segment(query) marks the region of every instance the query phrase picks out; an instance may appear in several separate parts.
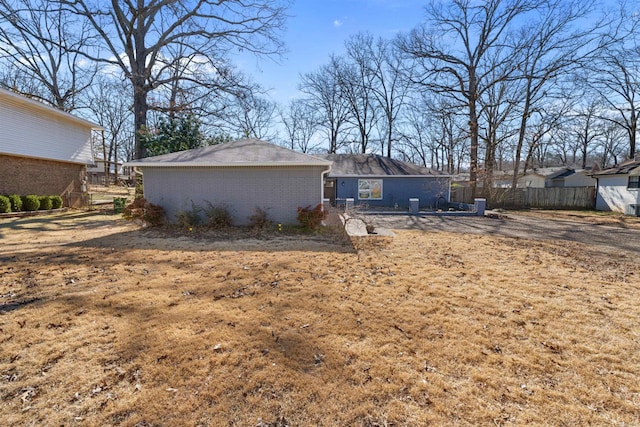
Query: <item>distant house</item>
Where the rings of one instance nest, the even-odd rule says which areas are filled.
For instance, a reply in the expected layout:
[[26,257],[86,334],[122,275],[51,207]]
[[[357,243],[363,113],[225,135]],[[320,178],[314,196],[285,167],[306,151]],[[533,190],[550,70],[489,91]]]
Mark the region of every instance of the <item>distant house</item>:
[[89,181],[90,184],[107,184],[106,180],[107,178],[107,163],[109,166],[109,177],[110,183],[114,183],[117,168],[118,177],[128,179],[128,176],[123,176],[123,168],[121,162],[108,162],[103,159],[96,158],[93,164],[87,165],[87,169]]
[[177,213],[191,210],[194,204],[201,207],[224,205],[228,208],[236,225],[248,224],[250,216],[259,208],[266,211],[272,221],[284,224],[297,224],[297,211],[299,207],[315,206],[323,202],[323,176],[330,170],[331,162],[326,160],[293,151],[270,143],[254,139],[243,139],[238,141],[162,155],[128,162],[125,166],[134,167],[142,173],[145,199],[164,208],[170,221],[175,221]]
[[382,156],[369,154],[329,154],[321,156],[332,163],[331,169],[325,179],[325,198],[330,199],[332,204],[343,203],[348,198],[353,198],[356,204],[366,204],[370,207],[396,207],[409,208],[409,198],[418,198],[420,208],[432,208],[445,207],[450,199],[450,176],[433,169],[422,167],[409,163]]
[[607,169],[602,170],[593,174],[593,176],[597,181],[596,210],[607,211],[622,212],[629,215],[640,216],[640,160],[631,159]]
[[0,88],[0,194],[13,194],[60,195],[67,206],[81,206],[85,200],[82,196],[82,182],[86,175],[87,165],[93,163],[91,136],[92,130],[102,129],[97,125],[62,111],[4,89]]
[[576,169],[569,167],[563,166],[559,167],[535,168],[530,172],[520,177],[517,186],[519,188],[540,188],[563,187],[595,187],[596,181],[590,176],[589,171],[582,169]]

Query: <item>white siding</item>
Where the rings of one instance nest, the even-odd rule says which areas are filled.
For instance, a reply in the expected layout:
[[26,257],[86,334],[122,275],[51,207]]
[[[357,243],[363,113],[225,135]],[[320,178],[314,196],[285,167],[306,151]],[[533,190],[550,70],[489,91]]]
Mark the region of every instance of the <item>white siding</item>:
[[91,147],[91,126],[83,124],[77,121],[49,111],[45,108],[37,108],[14,97],[9,97],[0,93],[0,153],[84,164],[91,163],[93,159]]
[[615,175],[609,177],[601,176],[598,180],[598,191],[596,199],[596,210],[620,212],[626,212],[626,207],[630,204],[640,204],[640,190],[636,189],[627,189],[628,183],[628,175]]
[[176,213],[192,209],[191,201],[199,206],[206,206],[207,201],[214,205],[223,204],[228,206],[234,218],[234,225],[243,225],[248,223],[248,217],[253,214],[256,208],[266,209],[270,219],[276,223],[293,224],[297,223],[297,207],[316,206],[322,201],[322,167],[278,167],[178,168],[174,167],[170,168],[143,167],[144,196],[147,200],[161,206],[166,210],[168,219],[174,222]]

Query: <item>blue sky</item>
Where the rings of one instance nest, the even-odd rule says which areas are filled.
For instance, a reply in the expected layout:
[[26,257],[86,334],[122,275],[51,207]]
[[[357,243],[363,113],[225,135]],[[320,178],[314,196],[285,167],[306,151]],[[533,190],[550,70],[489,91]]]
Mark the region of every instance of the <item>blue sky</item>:
[[300,80],[299,75],[315,70],[328,62],[331,53],[339,54],[344,52],[344,43],[348,37],[361,31],[367,31],[376,36],[391,38],[399,32],[409,31],[423,20],[426,0],[296,0],[290,9],[284,39],[288,52],[276,63],[268,58],[257,61],[254,57],[243,57],[238,63],[240,70],[253,76],[254,80],[268,89],[272,99],[284,104],[298,95],[297,87]]

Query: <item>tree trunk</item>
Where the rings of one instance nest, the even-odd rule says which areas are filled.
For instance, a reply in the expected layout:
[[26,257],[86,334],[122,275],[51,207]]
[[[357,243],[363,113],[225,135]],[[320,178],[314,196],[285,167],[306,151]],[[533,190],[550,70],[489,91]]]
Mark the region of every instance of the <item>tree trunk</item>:
[[629,156],[630,160],[635,158],[636,148],[637,120],[636,112],[633,110],[631,110],[630,124],[629,137],[630,135],[629,142],[630,147]]
[[470,185],[472,198],[476,197],[477,180],[478,162],[478,148],[479,144],[478,129],[478,121],[475,101],[471,101],[469,105],[470,133]]
[[474,66],[469,69],[469,85],[467,98],[469,105],[469,119],[470,141],[470,179],[471,197],[476,198],[478,160],[478,149],[479,145],[478,124],[477,105],[476,105],[478,97],[477,90],[476,71]]
[[135,159],[139,159],[144,158],[146,154],[146,150],[142,143],[141,132],[146,129],[147,121],[147,113],[148,109],[147,98],[147,90],[143,87],[144,83],[140,84],[133,82],[134,86],[134,102],[133,106],[134,112],[135,140]]
[[522,150],[524,142],[528,118],[531,105],[531,86],[532,82],[530,76],[527,80],[527,86],[525,96],[525,102],[520,124],[518,139],[514,161],[512,183],[511,188],[516,190],[518,180],[519,168],[519,164],[521,160]]

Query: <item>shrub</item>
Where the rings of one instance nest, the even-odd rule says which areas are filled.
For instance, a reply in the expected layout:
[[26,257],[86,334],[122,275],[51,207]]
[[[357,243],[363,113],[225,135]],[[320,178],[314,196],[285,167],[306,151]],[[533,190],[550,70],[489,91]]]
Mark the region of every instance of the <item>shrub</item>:
[[0,195],[0,213],[9,213],[12,211],[11,208],[11,202],[9,198],[5,196]]
[[179,211],[176,215],[176,223],[179,227],[186,228],[191,228],[201,223],[201,219],[199,214],[203,209],[192,202],[191,203],[191,210],[183,211]]
[[316,229],[321,225],[322,221],[326,219],[327,213],[323,209],[322,204],[318,204],[313,208],[309,206],[302,208],[298,207],[298,213],[297,218],[304,228],[311,229]]
[[59,209],[62,207],[63,203],[63,201],[61,197],[56,195],[57,196],[50,196],[52,203],[52,208],[55,209]]
[[269,220],[267,210],[262,208],[256,207],[253,214],[249,218],[249,223],[252,228],[257,229],[263,229],[271,225],[273,221]]
[[51,210],[52,208],[52,201],[50,197],[51,196],[39,196],[40,206],[39,205],[39,210]]
[[219,229],[232,226],[232,216],[229,209],[226,205],[222,204],[218,205],[214,205],[207,201],[208,207],[204,208],[203,210],[207,218],[207,225],[214,229]]
[[134,202],[128,205],[123,212],[123,217],[130,220],[135,220],[133,219],[141,220],[152,226],[162,225],[165,221],[165,212],[162,207],[148,202],[144,198],[134,199]]
[[22,207],[24,211],[35,211],[39,209],[40,205],[40,200],[38,196],[34,195],[25,195],[27,196],[22,196],[21,201],[22,199]]
[[13,212],[17,212],[22,210],[22,200],[20,196],[16,194],[13,194],[8,196],[9,199],[11,204],[11,209]]

